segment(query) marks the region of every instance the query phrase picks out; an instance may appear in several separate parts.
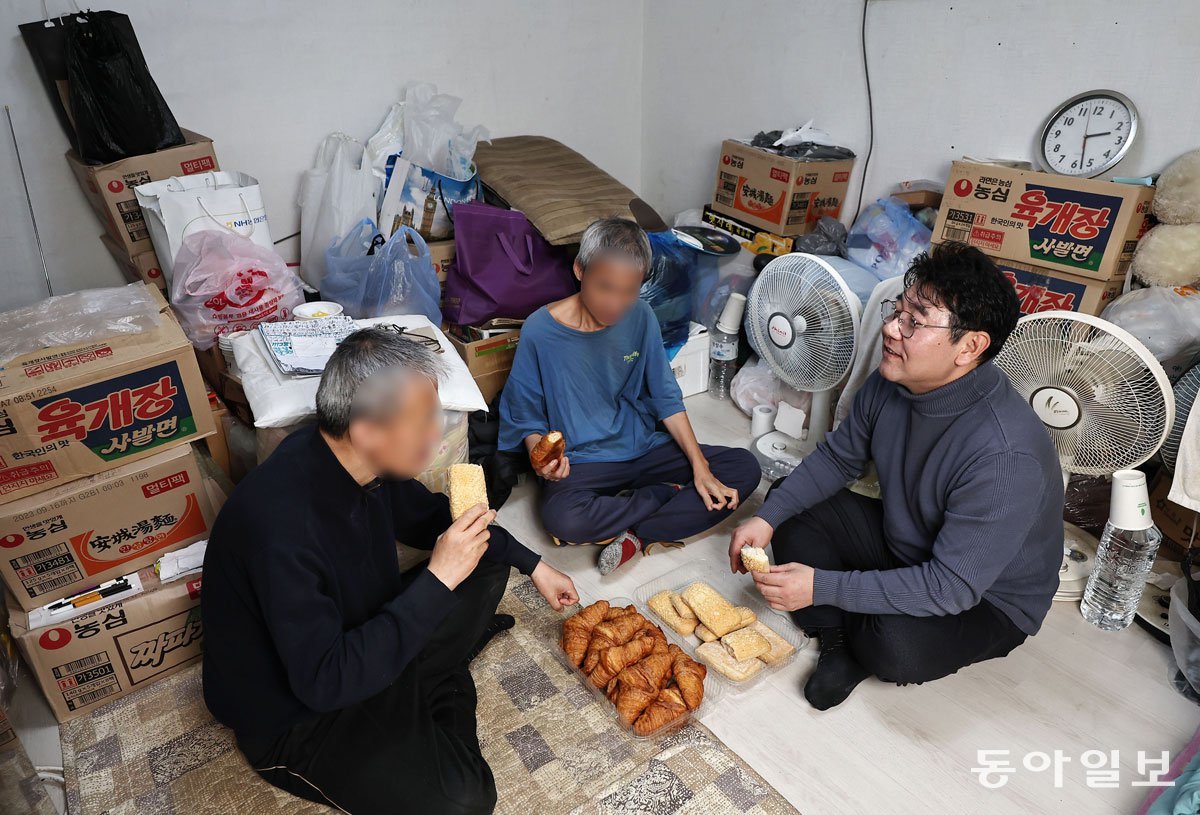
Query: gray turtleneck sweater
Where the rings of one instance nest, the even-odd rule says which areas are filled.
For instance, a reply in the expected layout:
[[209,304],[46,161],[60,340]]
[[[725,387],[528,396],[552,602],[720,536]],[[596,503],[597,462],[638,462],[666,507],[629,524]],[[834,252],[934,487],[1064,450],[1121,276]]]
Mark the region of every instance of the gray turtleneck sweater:
[[987,599],[1030,636],[1038,631],[1058,585],[1063,543],[1063,481],[1056,451],[1040,421],[996,366],[987,362],[958,380],[920,396],[873,373],[855,397],[849,417],[772,493],[757,515],[774,526],[830,497],[860,475],[873,459],[879,474],[884,510],[884,534],[888,547],[906,566],[885,571],[815,571],[813,605],[832,605],[853,613],[925,616],[958,614]]

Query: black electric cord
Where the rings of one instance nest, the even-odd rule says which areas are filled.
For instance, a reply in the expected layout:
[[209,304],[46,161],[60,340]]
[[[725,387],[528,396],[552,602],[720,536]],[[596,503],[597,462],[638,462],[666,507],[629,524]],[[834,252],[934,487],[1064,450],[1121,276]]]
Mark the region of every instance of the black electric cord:
[[860,178],[860,185],[855,208],[853,212],[852,222],[857,219],[858,213],[861,208],[864,194],[866,181],[873,150],[874,134],[874,121],[873,100],[867,48],[867,19],[870,0],[864,0],[861,21],[860,37],[861,43],[861,57],[866,89],[868,108],[868,145]]

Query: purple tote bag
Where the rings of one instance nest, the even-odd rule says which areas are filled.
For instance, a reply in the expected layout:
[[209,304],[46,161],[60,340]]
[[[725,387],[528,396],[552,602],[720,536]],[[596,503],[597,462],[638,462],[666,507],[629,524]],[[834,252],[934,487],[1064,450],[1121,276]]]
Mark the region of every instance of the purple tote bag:
[[476,202],[465,202],[454,205],[453,212],[456,257],[447,274],[443,313],[449,324],[474,325],[499,317],[523,319],[545,304],[573,294],[576,289],[570,256],[560,247],[551,246],[536,230],[523,213]]

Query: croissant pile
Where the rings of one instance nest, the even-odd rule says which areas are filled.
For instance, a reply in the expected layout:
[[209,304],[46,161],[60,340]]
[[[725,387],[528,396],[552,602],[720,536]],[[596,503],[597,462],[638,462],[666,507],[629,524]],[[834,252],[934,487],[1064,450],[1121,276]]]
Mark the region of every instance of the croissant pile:
[[634,606],[616,607],[602,600],[586,607],[563,623],[561,646],[573,665],[581,669],[596,688],[601,689],[616,708],[621,722],[640,736],[652,733],[701,706],[707,668],[676,646],[668,643],[661,629],[637,612]]

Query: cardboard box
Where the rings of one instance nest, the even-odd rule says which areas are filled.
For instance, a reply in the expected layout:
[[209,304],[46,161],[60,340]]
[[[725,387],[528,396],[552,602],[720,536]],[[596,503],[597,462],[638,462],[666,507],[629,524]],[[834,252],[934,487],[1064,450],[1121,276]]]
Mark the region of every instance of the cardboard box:
[[126,255],[124,247],[105,232],[99,237],[102,243],[121,269],[126,279],[132,282],[142,281],[161,290],[168,298],[167,285],[155,252],[152,248],[132,256]]
[[1147,231],[1154,188],[1074,178],[995,165],[956,161],[952,166],[933,233],[934,240],[967,242],[994,256],[1055,269],[1104,282],[1125,274],[1141,236]]
[[781,236],[793,236],[809,232],[821,216],[839,217],[849,184],[854,160],[806,160],[789,158],[767,149],[753,147],[738,140],[725,140],[722,145],[717,170],[712,209]]
[[1123,281],[1119,278],[1109,281],[1101,281],[1061,272],[1057,270],[993,257],[996,264],[1017,290],[1022,315],[1053,310],[1064,310],[1098,316],[1123,290]]
[[1149,486],[1150,492],[1149,496],[1152,518],[1158,527],[1177,554],[1181,555],[1187,551],[1196,533],[1197,516],[1193,511],[1167,500],[1172,483],[1172,474],[1162,469],[1151,480]]
[[0,368],[0,503],[152,456],[167,448],[189,443],[214,432],[205,387],[191,346],[157,290],[147,287],[160,305],[160,323],[151,330],[66,346],[59,346],[23,354]]
[[465,362],[485,400],[489,405],[503,387],[511,370],[520,336],[520,330],[514,330],[492,337],[475,341],[466,342],[448,333],[448,338]]
[[707,328],[698,323],[692,323],[688,341],[678,352],[670,364],[683,396],[687,397],[708,391],[709,381],[710,340]]
[[86,164],[73,149],[65,153],[68,163],[88,201],[101,220],[110,236],[122,247],[123,254],[131,257],[152,248],[148,230],[133,191],[136,186],[148,182],[220,169],[211,139],[188,130],[182,130],[186,143],[148,154],[130,157],[108,164],[95,166]]
[[141,461],[71,482],[45,492],[0,505],[0,576],[17,604],[28,611],[152,564],[163,553],[208,537],[213,515],[198,464],[189,445],[171,449]]
[[53,626],[30,630],[26,614],[10,607],[10,627],[19,648],[59,722],[65,722],[119,698],[148,683],[173,674],[202,659],[203,629],[200,608],[201,577],[196,575],[161,584],[151,567],[137,572],[146,591]]
[[455,240],[432,241],[427,242],[435,270],[440,284],[441,296],[439,304],[444,300],[448,271],[455,258]]
[[703,209],[702,218],[704,223],[727,232],[740,241],[742,247],[754,254],[768,253],[774,255],[783,255],[791,252],[793,247],[793,238],[785,237],[761,230],[727,215],[716,212],[707,204]]

